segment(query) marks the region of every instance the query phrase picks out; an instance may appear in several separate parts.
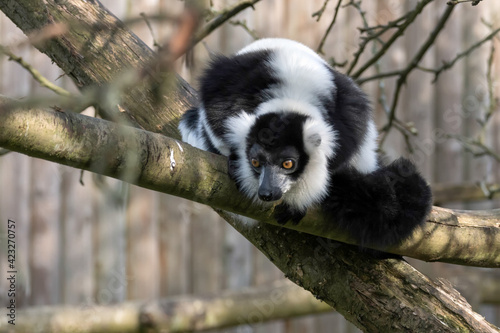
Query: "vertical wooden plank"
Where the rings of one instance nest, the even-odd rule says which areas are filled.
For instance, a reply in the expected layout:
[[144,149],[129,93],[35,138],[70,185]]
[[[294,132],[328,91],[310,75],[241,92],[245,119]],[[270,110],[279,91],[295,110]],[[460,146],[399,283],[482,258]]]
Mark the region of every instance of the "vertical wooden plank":
[[[7,227],[8,219],[15,221],[15,270],[18,272],[16,278],[16,295],[15,300],[18,307],[22,307],[29,304],[29,295],[31,287],[30,282],[30,269],[29,265],[30,243],[30,228],[31,216],[29,195],[31,188],[30,178],[31,168],[30,159],[26,156],[15,153],[10,153],[7,155],[0,157],[0,238],[0,266],[4,268],[8,267],[7,259]],[[0,290],[7,290],[7,280],[3,278],[0,282]],[[0,297],[1,304],[5,304],[6,293],[2,293]],[[3,273],[7,270],[3,268]]]
[[[31,244],[30,243],[31,217],[30,195],[31,187],[31,161],[27,156],[15,153],[11,153],[0,157],[0,239],[1,252],[0,261],[1,267],[6,267],[7,236],[6,226],[9,218],[16,221],[16,266],[18,273],[16,283],[16,302],[21,307],[29,305],[29,295],[31,291],[30,264],[29,266]],[[0,82],[2,94],[14,97],[23,97],[29,93],[29,75],[16,64],[10,61],[5,57],[0,57],[0,64],[1,77]],[[16,42],[25,38],[23,33],[0,11],[0,42],[4,45],[16,46]],[[18,55],[25,57],[29,55],[29,48],[25,46],[21,48],[17,47],[13,49]],[[7,290],[7,279],[0,279],[0,289]],[[3,293],[0,297],[2,304],[7,295]]]
[[[410,157],[428,182],[432,182],[432,161],[435,143],[432,137],[434,125],[434,115],[435,85],[431,84],[433,78],[432,75],[416,70],[408,78],[403,97],[403,104],[402,109],[406,110],[407,116],[404,120],[412,122],[418,131],[418,136],[412,137],[410,142],[414,150]],[[417,53],[425,38],[430,34],[433,27],[434,8],[427,8],[408,29],[404,42],[407,54],[410,59]],[[433,68],[435,65],[435,59],[434,50],[432,47],[423,58],[420,65],[427,68]],[[415,7],[413,3],[405,2],[406,12]]]
[[[32,173],[31,178],[33,189],[31,194],[32,214],[31,254],[32,288],[31,301],[32,305],[51,304],[56,304],[60,302],[62,297],[61,242],[62,238],[61,217],[61,194],[62,170],[60,166],[54,163],[36,159],[32,159]],[[56,67],[52,65],[48,57],[31,48],[29,61],[42,75],[50,80],[55,80],[58,74]],[[31,94],[53,95],[54,93],[42,87],[30,78]]]
[[[388,72],[397,68],[402,68],[407,65],[408,60],[403,40],[399,39],[391,46],[390,53],[383,56],[380,60],[381,72]],[[379,0],[377,10],[377,24],[385,24],[403,15],[404,11],[404,4],[401,2],[393,2],[386,0]],[[385,141],[382,147],[384,151],[391,160],[398,158],[406,150],[406,146],[401,134],[396,129],[392,128]],[[388,80],[384,80],[385,87],[384,87],[387,103],[387,108],[391,107],[396,89],[396,80],[392,78]],[[380,127],[388,123],[388,117],[385,110],[378,104],[376,110],[376,120]],[[399,99],[396,108],[396,117],[403,120],[406,116],[401,97]],[[388,35],[381,36],[381,40],[386,40],[394,33],[392,32]],[[402,87],[401,93],[404,93],[405,87]],[[380,44],[376,50],[381,50]]]
[[[500,113],[499,111],[500,105],[498,105],[490,122],[490,128],[488,132],[488,143],[497,153],[500,152]],[[493,90],[495,97],[500,98],[500,83],[498,78],[500,77],[500,41],[496,37],[493,41],[495,47],[494,64],[494,77],[494,88]],[[494,28],[500,27],[500,2],[495,2],[489,5],[493,8],[487,8],[489,15],[486,16],[489,22],[493,22]],[[490,181],[500,183],[500,163],[494,162],[489,173],[490,177]],[[494,207],[500,207],[500,199],[494,201]],[[498,314],[498,320],[500,323],[500,307],[497,312]]]
[[[267,37],[286,37],[283,32],[283,28],[285,24],[285,9],[287,5],[287,1],[272,0],[270,1],[262,1],[256,4],[256,12],[251,16],[253,17],[252,21],[258,33],[262,38]],[[271,19],[264,13],[269,13],[269,15],[272,15],[272,19]]]
[[187,200],[164,194],[161,194],[159,201],[159,219],[160,253],[159,257],[160,265],[160,295],[163,297],[184,294],[190,292],[191,280],[191,253],[192,249],[190,236],[191,224],[191,202]]
[[100,304],[110,304],[120,302],[126,299],[126,289],[127,283],[135,276],[128,276],[126,270],[126,227],[125,204],[127,201],[129,185],[118,180],[102,177],[97,175],[93,175],[97,188],[93,196],[96,215],[95,219],[94,234],[95,264],[95,286],[93,302]]
[[30,297],[30,305],[50,305],[60,303],[60,258],[61,250],[60,219],[60,192],[61,176],[59,168],[56,164],[38,159],[32,159],[32,171],[31,180],[33,188],[31,195],[31,221],[32,221],[30,266],[31,268],[31,283],[32,291]]
[[[463,87],[463,75],[460,74],[463,67],[463,63],[457,63],[453,70],[444,72],[440,75],[436,85],[435,116],[435,131],[436,147],[434,165],[434,181],[442,183],[458,183],[463,179],[462,146],[455,140],[447,140],[444,134],[452,134],[459,135],[462,133],[463,123],[462,111],[461,107],[462,103],[462,91],[459,87]],[[435,43],[436,51],[436,64],[440,64],[444,61],[452,59],[461,48],[462,37],[461,34],[461,26],[462,10],[466,6],[457,6],[454,14],[450,19],[440,36]],[[444,8],[437,8],[436,13],[436,21],[442,12]]]
[[218,292],[222,289],[223,283],[223,262],[222,258],[223,252],[223,228],[225,223],[210,207],[194,203],[192,203],[191,228],[192,262],[192,266],[191,270],[192,274],[192,292],[202,294]]
[[158,194],[150,190],[134,186],[130,186],[130,194],[127,209],[127,275],[135,277],[127,284],[128,293],[127,299],[151,299],[156,297],[159,292],[159,253],[157,216],[158,208]]
[[[32,216],[33,220],[32,235],[32,282],[33,292],[32,296],[33,304],[56,304],[62,301],[65,288],[63,267],[64,255],[62,242],[64,235],[65,225],[63,221],[61,187],[63,179],[63,173],[66,169],[62,166],[54,163],[40,160],[33,160],[32,174],[31,178],[34,188],[32,195]],[[29,61],[43,76],[54,83],[62,71],[54,65],[48,57],[32,47]],[[30,79],[31,95],[56,96],[51,90],[43,87],[34,80]],[[73,291],[78,294],[78,289]]]
[[[92,297],[94,288],[94,274],[93,255],[94,255],[92,238],[93,234],[93,222],[94,216],[92,203],[93,185],[90,172],[86,172],[82,175],[80,170],[74,169],[69,167],[61,166],[62,174],[62,200],[61,229],[63,233],[62,238],[61,255],[62,267],[62,302],[66,304],[80,304],[85,302]],[[84,184],[80,184],[80,177]]]
[[[477,136],[481,127],[477,121],[479,119],[483,119],[488,107],[488,96],[487,65],[489,54],[489,45],[486,44],[474,51],[473,56],[464,58],[464,83],[462,101],[462,112],[464,120],[463,136],[473,138]],[[462,29],[463,39],[462,43],[463,47],[469,47],[488,34],[489,29],[482,24],[478,24],[483,16],[480,7],[476,10],[472,11],[463,16],[463,20]],[[469,152],[464,155],[464,180],[472,182],[486,181],[487,177],[487,171],[492,162],[491,157],[487,156],[479,157],[472,156]],[[486,209],[491,208],[489,202],[483,203],[472,203],[465,206],[468,209]]]

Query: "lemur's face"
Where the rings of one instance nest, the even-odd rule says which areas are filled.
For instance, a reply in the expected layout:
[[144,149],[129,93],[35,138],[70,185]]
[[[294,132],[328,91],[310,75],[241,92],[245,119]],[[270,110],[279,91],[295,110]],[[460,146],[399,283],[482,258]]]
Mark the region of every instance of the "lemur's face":
[[293,186],[303,171],[309,159],[304,147],[302,132],[302,128],[305,117],[294,114],[278,113],[272,113],[259,117],[251,130],[247,139],[247,160],[253,173],[256,182],[258,182],[258,198],[264,201],[276,201],[281,199]]
[[275,201],[281,199],[283,195],[291,188],[295,180],[294,173],[300,169],[301,157],[299,151],[293,146],[287,146],[281,147],[271,150],[265,149],[262,145],[255,143],[249,150],[248,158],[249,162],[259,181],[258,196],[262,201]]

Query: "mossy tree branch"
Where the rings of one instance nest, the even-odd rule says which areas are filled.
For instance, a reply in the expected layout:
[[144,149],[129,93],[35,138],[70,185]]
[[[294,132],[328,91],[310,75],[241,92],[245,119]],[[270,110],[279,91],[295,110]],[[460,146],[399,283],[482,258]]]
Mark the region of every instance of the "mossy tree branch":
[[[39,109],[16,109],[12,103],[6,103],[0,113],[0,146],[13,151],[121,179],[151,189],[193,200],[221,210],[232,212],[275,225],[272,206],[259,205],[241,195],[227,175],[226,158],[194,148],[182,142],[154,133],[78,114]],[[439,261],[483,267],[500,267],[500,210],[482,211],[456,211],[435,207],[422,229],[415,232],[411,238],[396,247],[377,249],[428,261]],[[351,244],[357,243],[336,227],[334,221],[328,221],[323,218],[320,211],[311,209],[305,218],[296,225],[286,226],[298,231]],[[137,156],[130,156],[132,152],[137,152]]]
[[[259,222],[245,222],[225,212],[220,212],[228,221],[272,260],[292,280],[328,303],[363,330],[375,332],[398,332],[402,330],[451,332],[466,331],[495,332],[495,328],[471,310],[467,303],[448,285],[431,281],[402,260],[373,260],[349,246],[319,237]],[[198,171],[188,178],[192,183],[182,190],[187,181],[178,177],[174,183],[177,192],[187,191],[195,199],[202,195],[210,198],[211,205],[221,198],[225,200],[243,200],[231,211],[243,211],[245,207],[254,214],[270,214],[270,210],[249,205],[235,193],[234,187],[224,187],[222,180],[227,180],[225,158],[211,156],[160,135],[129,128],[123,129],[109,123],[108,131],[100,127],[104,122],[89,124],[88,128],[83,128],[83,116],[33,110],[29,113],[5,108],[0,123],[8,128],[17,117],[31,127],[21,127],[25,134],[31,135],[39,117],[49,116],[49,126],[40,130],[45,139],[49,139],[47,133],[56,137],[59,145],[48,146],[46,142],[42,144],[49,154],[35,153],[50,160],[63,160],[70,165],[82,164],[84,168],[109,174],[113,171],[126,176],[127,181],[145,182],[152,181],[150,188],[161,189],[165,182],[164,178],[191,167],[198,169],[208,168],[203,172]],[[53,0],[0,1],[0,9],[26,32],[37,30],[55,21],[69,23],[80,21],[88,24],[79,24],[78,31],[72,28],[63,36],[49,40],[40,49],[47,54],[82,87],[109,82],[125,68],[143,68],[152,58],[152,53],[132,34],[97,2],[67,0],[62,4]],[[158,102],[149,82],[136,84],[125,92],[121,106],[130,122],[152,131],[178,136],[175,126],[179,114],[195,100],[193,90],[182,81],[177,81],[182,88],[168,94]],[[16,138],[2,138],[0,145],[8,147],[21,146],[18,150],[26,153],[36,149],[37,142],[23,137],[18,130],[8,132]],[[466,220],[467,212],[454,219],[452,211],[438,217],[439,225],[449,219],[459,228],[458,219]],[[113,155],[108,161],[105,147],[112,144],[115,152],[122,150],[121,160]],[[318,215],[313,215],[298,227],[315,220],[310,226],[326,226]],[[94,133],[100,145],[93,145],[86,131]],[[109,29],[93,30],[98,23],[107,25]],[[210,191],[197,191],[196,181]],[[129,156],[130,151],[141,152],[134,159]],[[120,137],[129,140],[113,141]]]

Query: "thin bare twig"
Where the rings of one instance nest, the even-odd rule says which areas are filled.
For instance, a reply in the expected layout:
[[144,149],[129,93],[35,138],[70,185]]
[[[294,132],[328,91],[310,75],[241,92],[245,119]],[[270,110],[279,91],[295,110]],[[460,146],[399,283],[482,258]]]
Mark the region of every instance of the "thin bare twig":
[[141,12],[139,16],[143,19],[147,26],[153,39],[153,46],[159,50],[163,47],[157,42],[149,17],[143,12]]
[[462,3],[464,3],[471,2],[472,6],[475,6],[479,4],[482,0],[451,0],[447,2],[447,5],[452,5],[450,6],[456,5]]
[[254,40],[256,40],[261,39],[256,31],[257,30],[252,29],[249,27],[248,26],[246,20],[232,20],[228,22],[234,26],[239,26],[243,28]]
[[71,97],[72,95],[70,92],[56,85],[51,82],[46,78],[37,70],[28,63],[21,57],[17,56],[5,47],[0,45],[0,53],[5,55],[12,61],[16,62],[29,72],[34,79],[42,86],[51,90],[57,94],[63,96],[67,97]]
[[397,80],[389,115],[388,116],[388,123],[384,127],[384,134],[380,141],[380,145],[382,146],[393,124],[395,118],[395,114],[400,94],[402,87],[406,82],[406,80],[411,71],[417,67],[421,60],[428,50],[434,43],[441,30],[443,29],[450,16],[452,12],[455,7],[451,6],[447,8],[444,13],[443,13],[436,26],[427,39],[410,62],[406,68],[402,70]]
[[235,4],[226,8],[218,13],[212,20],[199,31],[197,32],[193,38],[192,45],[195,45],[199,42],[206,37],[217,28],[240,12],[249,7],[253,8],[256,3],[261,0],[242,0]]
[[[365,71],[383,56],[390,47],[398,38],[402,36],[408,27],[416,18],[428,4],[432,2],[432,0],[421,0],[411,12],[407,14],[407,19],[402,23],[398,27],[397,31],[390,37],[388,41],[384,43],[381,49],[362,66],[355,73],[351,74],[352,71],[356,65],[357,59],[359,59],[359,55],[351,65],[348,71],[348,74],[355,79],[361,76],[361,74]],[[364,49],[367,43],[362,44]],[[373,39],[373,35],[370,39]]]
[[[400,23],[405,21],[414,11],[410,11],[396,20],[388,22],[387,24],[370,27],[366,24],[364,28],[358,29],[363,33],[368,33],[369,36],[365,37],[362,37],[362,41],[354,55],[354,58],[347,72],[349,75],[353,70],[357,64],[367,45],[372,41],[378,41],[382,46],[384,43],[380,38],[381,35],[394,28],[401,28]],[[354,5],[355,9],[360,6],[355,6],[355,2],[352,2],[347,5]],[[376,32],[373,31],[378,29],[378,31]],[[365,16],[361,14],[362,18]],[[358,11],[362,12],[358,8]]]
[[[487,125],[493,114],[497,108],[497,99],[494,93],[494,81],[492,68],[495,55],[495,50],[494,43],[491,43],[490,52],[488,59],[487,72],[488,95],[489,103],[483,118],[476,119],[480,126],[479,132],[475,138],[469,138],[459,135],[449,136],[457,140],[463,145],[464,149],[472,154],[476,157],[485,156],[490,156],[498,162],[500,163],[500,154],[496,152],[486,144]],[[489,25],[490,29],[491,25]]]
[[500,154],[497,153],[491,148],[476,138],[468,138],[461,135],[454,135],[448,134],[447,137],[455,139],[461,142],[466,151],[470,152],[474,156],[476,157],[489,156],[493,158],[500,163]]
[[[316,52],[320,54],[324,54],[323,47],[325,43],[326,39],[334,25],[336,21],[338,14],[342,1],[343,0],[338,0],[337,4],[335,9],[334,16],[330,24],[325,32],[316,51]],[[326,2],[325,5],[326,7]]]
[[442,66],[436,69],[432,69],[421,67],[416,67],[419,69],[427,72],[434,73],[435,76],[433,82],[437,81],[438,77],[442,72],[451,68],[455,65],[456,62],[465,57],[466,57],[475,50],[481,46],[486,42],[492,39],[500,32],[500,28],[497,28],[485,37],[479,41],[469,47],[469,48],[462,52],[457,54],[453,60],[449,61],[444,61]]
[[313,19],[315,16],[316,18],[317,23],[321,18],[326,8],[329,1],[330,0],[325,0],[325,1],[322,7],[317,11],[312,14]]

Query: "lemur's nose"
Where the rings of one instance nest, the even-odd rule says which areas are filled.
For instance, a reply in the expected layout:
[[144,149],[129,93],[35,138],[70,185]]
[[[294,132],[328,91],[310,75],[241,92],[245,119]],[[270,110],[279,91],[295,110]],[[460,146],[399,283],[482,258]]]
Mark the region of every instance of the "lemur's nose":
[[272,201],[273,199],[273,193],[270,191],[259,191],[258,195],[261,200],[266,201]]
[[283,193],[282,192],[279,188],[275,187],[270,189],[262,186],[259,188],[258,195],[260,199],[260,200],[268,202],[272,201],[276,201],[280,199],[281,199]]

